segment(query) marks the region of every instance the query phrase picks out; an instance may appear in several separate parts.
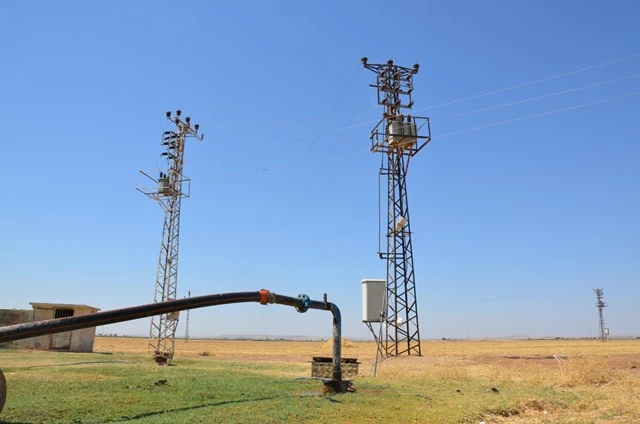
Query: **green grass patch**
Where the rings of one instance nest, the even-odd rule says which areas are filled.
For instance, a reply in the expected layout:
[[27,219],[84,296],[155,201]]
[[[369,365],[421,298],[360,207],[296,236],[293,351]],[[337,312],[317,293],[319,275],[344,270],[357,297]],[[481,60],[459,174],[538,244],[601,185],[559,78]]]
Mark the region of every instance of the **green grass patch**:
[[7,404],[0,416],[0,422],[13,423],[110,423],[115,422],[160,423],[203,422],[214,423],[245,423],[249,422],[278,423],[292,422],[345,423],[411,422],[420,423],[478,423],[483,416],[509,416],[524,413],[535,402],[557,411],[565,410],[581,399],[575,392],[539,385],[528,385],[506,381],[498,383],[479,379],[467,378],[459,380],[417,379],[378,380],[371,378],[358,379],[355,383],[357,392],[343,395],[323,396],[321,383],[313,380],[298,380],[295,376],[309,376],[310,364],[231,362],[213,358],[175,359],[174,366],[158,367],[145,355],[114,355],[37,352],[0,351],[0,363],[8,384]]

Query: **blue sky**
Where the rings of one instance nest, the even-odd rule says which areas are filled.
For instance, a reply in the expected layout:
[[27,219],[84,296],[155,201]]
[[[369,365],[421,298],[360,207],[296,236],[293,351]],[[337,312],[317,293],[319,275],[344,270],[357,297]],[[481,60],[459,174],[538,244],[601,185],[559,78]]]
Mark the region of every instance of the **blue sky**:
[[[84,303],[107,309],[151,302],[163,219],[161,208],[135,190],[137,170],[157,167],[165,111],[183,109],[205,132],[205,141],[188,143],[184,173],[192,179],[191,198],[183,202],[179,281],[179,295],[267,289],[291,295],[303,293],[319,299],[325,291],[343,310],[346,337],[368,337],[361,320],[361,278],[384,278],[385,265],[377,256],[377,173],[381,158],[369,152],[368,133],[382,112],[375,104],[374,75],[361,67],[359,58],[406,65],[421,64],[414,93],[415,108],[431,118],[433,140],[411,163],[408,184],[422,337],[575,336],[596,335],[597,318],[593,288],[604,287],[606,323],[613,335],[640,335],[640,224],[640,146],[638,142],[640,94],[640,32],[640,3],[621,0],[605,7],[599,2],[505,1],[401,2],[390,7],[388,2],[3,2],[0,6],[0,109],[5,182],[0,211],[0,308],[28,308],[28,301]],[[195,336],[230,334],[330,335],[330,318],[316,311],[300,316],[289,307],[245,305],[192,311],[190,333]],[[103,331],[147,335],[148,319],[106,327]],[[615,63],[480,97],[475,96],[622,59]],[[578,90],[524,102],[520,101],[574,89]],[[546,113],[591,103],[595,104],[555,113]]]

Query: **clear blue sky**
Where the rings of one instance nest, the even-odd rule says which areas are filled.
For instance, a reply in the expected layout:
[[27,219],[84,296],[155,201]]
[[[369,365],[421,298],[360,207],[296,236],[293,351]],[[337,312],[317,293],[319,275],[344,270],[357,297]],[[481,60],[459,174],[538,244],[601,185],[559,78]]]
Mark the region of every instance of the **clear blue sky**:
[[[0,7],[0,108],[4,183],[0,211],[0,308],[28,308],[31,301],[85,303],[107,310],[152,301],[163,214],[157,205],[135,190],[137,171],[157,167],[165,111],[181,109],[203,128],[206,140],[187,145],[185,172],[192,180],[192,197],[183,202],[179,282],[179,295],[267,289],[293,296],[303,292],[319,299],[324,291],[343,309],[346,337],[368,336],[361,319],[361,278],[384,278],[385,265],[377,256],[377,174],[381,157],[368,152],[368,133],[382,111],[374,105],[373,74],[361,68],[360,57],[367,55],[371,62],[421,63],[414,93],[415,107],[432,118],[433,141],[410,163],[409,190],[422,337],[585,336],[596,333],[597,318],[593,288],[605,288],[605,319],[613,335],[640,335],[640,143],[639,95],[479,129],[474,128],[640,92],[640,57],[445,106],[438,105],[640,54],[640,3],[632,0],[611,3],[562,1],[279,2],[1,2]],[[192,311],[191,335],[268,334],[330,336],[330,318],[319,311],[300,315],[288,307],[249,305]],[[105,332],[148,334],[147,319],[105,328]],[[597,86],[448,119],[442,118],[605,82]]]

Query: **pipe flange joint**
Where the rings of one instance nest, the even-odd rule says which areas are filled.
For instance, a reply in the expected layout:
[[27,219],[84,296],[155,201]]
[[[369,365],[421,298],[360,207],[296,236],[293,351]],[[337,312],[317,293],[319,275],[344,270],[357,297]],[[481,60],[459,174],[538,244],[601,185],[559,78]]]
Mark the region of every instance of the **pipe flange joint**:
[[308,295],[304,294],[299,294],[298,297],[299,301],[297,306],[295,307],[297,311],[301,313],[305,313],[309,308],[310,304],[310,299]]

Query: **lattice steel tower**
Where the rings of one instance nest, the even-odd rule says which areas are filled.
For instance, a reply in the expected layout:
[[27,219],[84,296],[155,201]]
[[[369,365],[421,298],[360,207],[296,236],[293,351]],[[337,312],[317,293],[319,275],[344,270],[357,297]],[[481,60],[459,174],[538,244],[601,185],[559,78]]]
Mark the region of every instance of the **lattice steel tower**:
[[395,65],[391,59],[385,64],[369,64],[366,58],[362,58],[363,66],[377,74],[376,84],[371,86],[377,89],[378,104],[384,107],[383,118],[371,132],[371,151],[383,153],[383,161],[380,171],[380,178],[387,176],[387,195],[386,252],[379,247],[378,257],[387,261],[386,292],[381,310],[380,329],[378,336],[369,324],[383,356],[421,355],[415,276],[411,237],[411,225],[408,201],[406,179],[409,162],[431,139],[429,119],[425,117],[415,117],[402,112],[412,108],[413,76],[418,73],[419,65],[408,68]]
[[[192,127],[189,116],[182,120],[179,109],[173,118],[171,112],[166,113],[167,119],[175,125],[175,130],[163,132],[161,144],[166,150],[160,154],[166,161],[166,166],[156,171],[157,178],[150,176],[151,172],[140,171],[140,175],[144,180],[142,184],[138,183],[138,190],[158,202],[165,214],[156,279],[154,298],[154,303],[177,299],[178,263],[179,238],[181,211],[181,201],[183,197],[189,197],[190,189],[190,180],[183,175],[185,143],[187,138],[203,139],[203,135],[198,135],[199,125]],[[149,338],[149,350],[158,364],[167,364],[173,359],[175,335],[178,323],[178,313],[169,313],[152,317]]]
[[[185,343],[187,343],[189,339],[189,326],[190,316],[190,312],[189,308],[186,312],[185,332],[184,337]],[[190,298],[190,291],[188,291],[188,298]]]
[[597,299],[596,306],[598,309],[599,325],[599,329],[600,337],[602,341],[606,341],[607,337],[608,330],[605,326],[603,313],[603,309],[608,306],[607,303],[603,301],[603,289],[594,289]]

